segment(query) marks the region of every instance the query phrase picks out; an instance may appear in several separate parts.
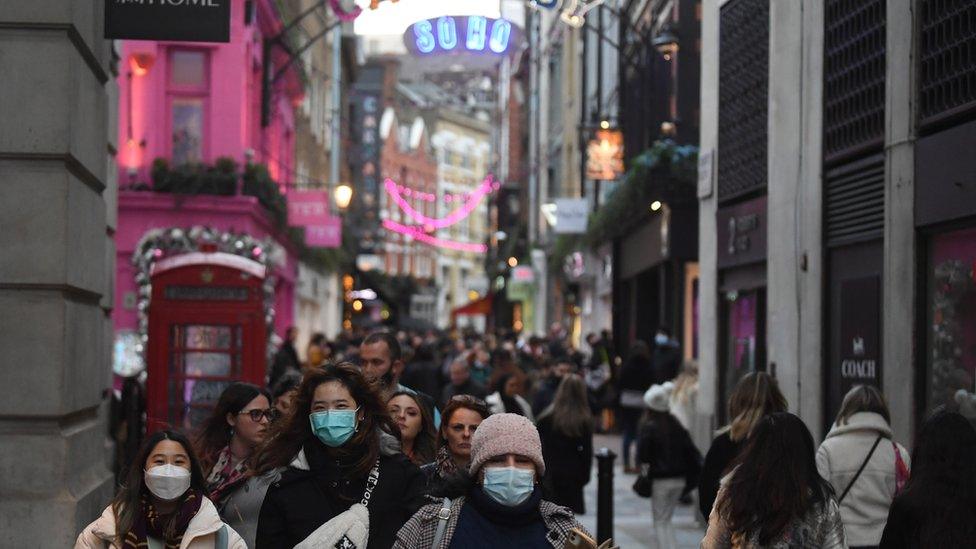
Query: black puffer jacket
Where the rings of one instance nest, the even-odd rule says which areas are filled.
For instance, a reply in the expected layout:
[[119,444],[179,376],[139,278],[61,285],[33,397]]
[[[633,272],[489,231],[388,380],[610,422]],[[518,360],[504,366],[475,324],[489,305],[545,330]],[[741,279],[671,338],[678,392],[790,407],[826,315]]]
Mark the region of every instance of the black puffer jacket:
[[641,428],[638,443],[638,463],[649,465],[648,474],[649,478],[685,478],[687,483],[686,491],[696,486],[701,468],[701,456],[684,427],[670,413],[650,412],[647,420]]
[[[329,462],[325,456],[324,447],[316,439],[308,443],[292,464],[283,472],[280,480],[271,485],[261,509],[256,540],[256,549],[272,549],[291,548],[306,538],[320,526],[361,500],[365,491],[366,476],[354,477],[349,468],[338,462]],[[368,549],[389,549],[393,545],[396,533],[413,514],[426,503],[424,492],[426,480],[420,470],[401,453],[384,452],[380,459],[379,478],[369,503],[369,534]]]

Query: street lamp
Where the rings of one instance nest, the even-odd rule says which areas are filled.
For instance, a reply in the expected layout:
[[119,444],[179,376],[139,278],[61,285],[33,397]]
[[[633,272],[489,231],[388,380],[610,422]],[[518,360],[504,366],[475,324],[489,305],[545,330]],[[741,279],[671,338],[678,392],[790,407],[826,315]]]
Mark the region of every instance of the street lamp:
[[347,184],[339,184],[334,190],[334,198],[336,206],[340,211],[345,211],[350,205],[353,193],[353,189]]
[[666,60],[670,60],[672,55],[678,51],[678,36],[673,30],[671,24],[665,24],[652,39],[651,43],[655,48]]

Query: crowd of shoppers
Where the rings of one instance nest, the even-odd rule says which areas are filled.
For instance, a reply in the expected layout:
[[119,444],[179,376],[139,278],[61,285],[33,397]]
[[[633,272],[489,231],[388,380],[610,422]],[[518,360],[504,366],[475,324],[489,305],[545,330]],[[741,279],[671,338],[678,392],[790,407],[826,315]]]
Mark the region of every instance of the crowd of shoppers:
[[680,350],[663,329],[650,345],[636,341],[621,364],[607,336],[589,335],[590,356],[575,352],[555,327],[548,338],[513,339],[466,335],[455,340],[438,340],[438,336],[383,332],[333,341],[312,337],[302,363],[294,350],[294,334],[290,329],[269,370],[267,389],[246,383],[232,383],[224,390],[207,420],[188,437],[170,430],[149,435],[130,464],[119,490],[100,518],[81,531],[75,547],[258,548],[299,547],[392,548],[564,547],[568,541],[588,538],[573,514],[586,512],[582,490],[591,479],[594,434],[615,427],[622,430],[624,470],[639,476],[634,489],[651,500],[653,537],[660,549],[676,548],[673,512],[697,490],[701,513],[708,525],[702,548],[964,547],[976,536],[976,430],[962,415],[942,410],[921,424],[912,454],[894,440],[884,394],[870,385],[852,387],[819,449],[805,424],[791,413],[773,375],[750,372],[734,387],[728,403],[728,424],[718,431],[703,460],[689,432],[700,427],[697,417],[698,371],[694,362],[679,364]]

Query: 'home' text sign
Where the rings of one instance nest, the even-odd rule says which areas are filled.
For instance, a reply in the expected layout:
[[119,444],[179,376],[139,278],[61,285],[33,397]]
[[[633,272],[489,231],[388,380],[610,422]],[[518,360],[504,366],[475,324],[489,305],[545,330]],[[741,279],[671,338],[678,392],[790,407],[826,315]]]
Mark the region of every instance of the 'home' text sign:
[[105,0],[105,39],[126,39],[219,42],[230,42],[230,30],[231,0]]

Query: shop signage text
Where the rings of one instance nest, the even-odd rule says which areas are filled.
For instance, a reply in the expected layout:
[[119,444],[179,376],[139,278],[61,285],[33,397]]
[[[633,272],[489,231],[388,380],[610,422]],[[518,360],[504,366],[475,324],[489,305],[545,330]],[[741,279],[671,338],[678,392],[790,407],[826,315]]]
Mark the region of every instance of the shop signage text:
[[880,385],[880,376],[881,372],[879,339],[880,329],[880,280],[878,275],[851,279],[842,281],[840,287],[840,354],[839,358],[840,394],[836,396],[841,398],[854,385],[861,384]]
[[131,39],[210,42],[230,42],[230,30],[231,0],[105,0],[105,26],[104,37],[108,39]]
[[766,256],[767,230],[766,197],[761,197],[750,201],[724,208],[720,208],[717,214],[718,250],[718,264],[720,268],[742,265],[764,261]]
[[474,53],[503,54],[508,51],[513,37],[513,27],[510,21],[502,19],[494,19],[481,16],[443,16],[438,18],[421,20],[410,26],[405,33],[405,43],[411,51],[420,55],[455,53]]

